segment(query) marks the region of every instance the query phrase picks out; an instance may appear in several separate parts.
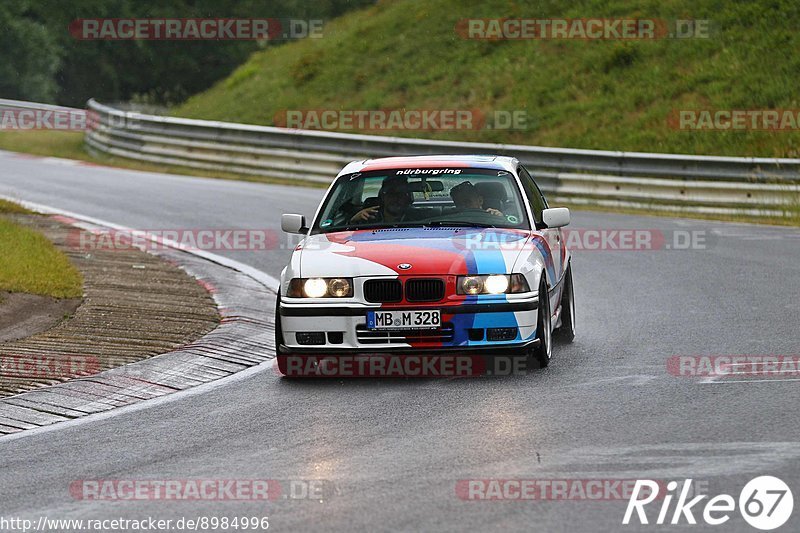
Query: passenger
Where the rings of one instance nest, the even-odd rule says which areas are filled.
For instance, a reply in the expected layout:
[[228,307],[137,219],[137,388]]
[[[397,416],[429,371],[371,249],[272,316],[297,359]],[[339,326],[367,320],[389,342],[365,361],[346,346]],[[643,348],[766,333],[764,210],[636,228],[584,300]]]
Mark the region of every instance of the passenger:
[[503,216],[502,212],[493,208],[483,208],[484,198],[470,181],[465,181],[453,187],[450,191],[450,195],[457,208],[459,211],[478,210],[497,216]]

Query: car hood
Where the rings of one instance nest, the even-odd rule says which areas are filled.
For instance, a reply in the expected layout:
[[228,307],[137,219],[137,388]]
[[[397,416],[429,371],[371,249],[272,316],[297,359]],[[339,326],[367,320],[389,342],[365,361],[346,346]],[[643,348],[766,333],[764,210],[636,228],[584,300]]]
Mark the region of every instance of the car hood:
[[341,232],[311,235],[306,238],[296,252],[300,254],[300,273],[302,277],[348,277],[392,275],[425,275],[509,273],[530,234],[526,231],[490,228],[427,228],[395,228]]

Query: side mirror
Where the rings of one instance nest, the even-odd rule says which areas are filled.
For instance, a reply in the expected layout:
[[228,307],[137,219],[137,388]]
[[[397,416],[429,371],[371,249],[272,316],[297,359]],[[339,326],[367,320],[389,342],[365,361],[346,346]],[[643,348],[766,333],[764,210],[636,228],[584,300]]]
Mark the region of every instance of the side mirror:
[[284,232],[296,234],[301,234],[306,232],[308,228],[306,226],[305,216],[298,214],[282,214],[281,219],[281,228]]
[[543,210],[542,215],[542,222],[549,228],[559,228],[568,225],[570,222],[570,213],[568,208],[561,207],[563,208],[551,208]]

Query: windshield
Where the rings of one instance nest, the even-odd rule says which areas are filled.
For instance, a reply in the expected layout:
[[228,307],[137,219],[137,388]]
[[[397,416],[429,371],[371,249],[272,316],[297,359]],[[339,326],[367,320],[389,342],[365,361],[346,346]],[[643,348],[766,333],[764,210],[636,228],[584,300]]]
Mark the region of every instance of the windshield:
[[391,169],[351,174],[339,177],[328,196],[312,229],[312,233],[323,233],[348,230],[411,226],[458,226],[530,229],[516,181],[511,173],[505,170],[464,168],[414,168],[410,169]]

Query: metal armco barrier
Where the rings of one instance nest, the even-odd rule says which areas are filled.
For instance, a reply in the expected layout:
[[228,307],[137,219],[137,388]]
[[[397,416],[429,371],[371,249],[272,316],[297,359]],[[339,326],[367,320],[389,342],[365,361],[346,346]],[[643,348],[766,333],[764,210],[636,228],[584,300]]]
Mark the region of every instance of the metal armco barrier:
[[725,157],[586,150],[469,142],[461,142],[302,130],[150,115],[119,110],[91,100],[87,103],[95,126],[86,133],[88,150],[142,161],[238,174],[329,183],[343,165],[352,160],[386,156],[437,154],[499,154],[515,156],[533,173],[545,193],[555,202],[721,215],[796,216],[800,210],[800,159]]

